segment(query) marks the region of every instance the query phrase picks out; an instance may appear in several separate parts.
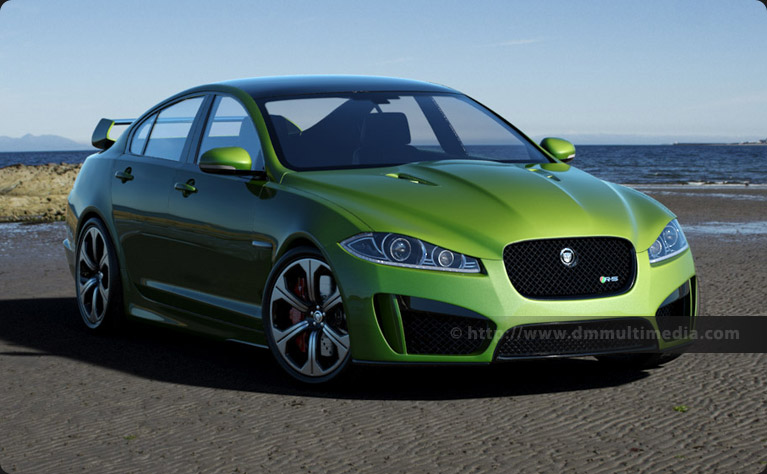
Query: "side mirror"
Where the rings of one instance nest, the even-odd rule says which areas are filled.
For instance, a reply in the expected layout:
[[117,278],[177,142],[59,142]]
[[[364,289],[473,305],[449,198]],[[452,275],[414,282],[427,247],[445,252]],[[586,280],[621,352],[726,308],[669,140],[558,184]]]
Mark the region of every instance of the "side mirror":
[[561,161],[566,163],[572,161],[575,156],[575,146],[568,141],[558,138],[549,137],[542,140],[540,146],[554,157]]
[[240,147],[220,147],[208,150],[200,157],[199,164],[199,168],[205,172],[215,174],[226,174],[253,175],[265,178],[266,174],[262,171],[257,171],[251,170],[252,162],[250,155],[246,150]]

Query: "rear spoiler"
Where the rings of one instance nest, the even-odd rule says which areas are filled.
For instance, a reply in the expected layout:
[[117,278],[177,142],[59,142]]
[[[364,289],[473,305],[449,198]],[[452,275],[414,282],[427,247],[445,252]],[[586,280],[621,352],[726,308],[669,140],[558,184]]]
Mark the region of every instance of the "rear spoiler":
[[112,146],[116,141],[110,138],[109,137],[109,133],[114,125],[131,125],[136,119],[112,119],[102,118],[97,125],[92,136],[92,145],[97,148],[102,150],[106,150]]

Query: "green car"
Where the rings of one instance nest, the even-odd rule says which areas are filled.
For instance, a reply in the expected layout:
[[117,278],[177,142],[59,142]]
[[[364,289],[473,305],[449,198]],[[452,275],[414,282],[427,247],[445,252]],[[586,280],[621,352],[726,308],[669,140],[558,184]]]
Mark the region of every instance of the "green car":
[[[66,253],[75,281],[79,309],[86,326],[95,331],[112,329],[128,318],[200,332],[220,339],[269,348],[286,372],[305,382],[325,382],[338,376],[352,363],[465,364],[529,358],[591,356],[632,367],[655,365],[671,357],[690,341],[674,330],[692,328],[698,299],[693,257],[673,212],[635,190],[597,179],[567,164],[576,155],[573,144],[551,137],[537,145],[501,117],[455,89],[420,81],[362,76],[297,76],[235,80],[193,88],[165,100],[136,120],[101,120],[94,133],[93,144],[102,150],[86,159],[68,199]],[[116,141],[109,137],[114,124],[130,124]]]

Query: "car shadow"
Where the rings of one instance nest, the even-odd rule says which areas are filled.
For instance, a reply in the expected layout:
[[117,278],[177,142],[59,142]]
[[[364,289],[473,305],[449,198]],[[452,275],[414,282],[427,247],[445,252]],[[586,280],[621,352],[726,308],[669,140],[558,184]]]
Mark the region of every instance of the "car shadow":
[[83,326],[73,297],[47,299],[25,299],[0,301],[0,338],[11,346],[11,350],[0,351],[1,363],[10,363],[13,357],[62,357],[131,374],[141,378],[186,385],[230,390],[331,398],[385,400],[435,400],[498,397],[595,389],[626,384],[649,376],[645,371],[615,370],[589,359],[563,359],[513,362],[486,366],[421,367],[355,366],[339,381],[328,385],[312,386],[301,384],[283,373],[267,350],[212,340],[188,333],[142,324],[132,324],[118,334],[102,336],[88,333]]

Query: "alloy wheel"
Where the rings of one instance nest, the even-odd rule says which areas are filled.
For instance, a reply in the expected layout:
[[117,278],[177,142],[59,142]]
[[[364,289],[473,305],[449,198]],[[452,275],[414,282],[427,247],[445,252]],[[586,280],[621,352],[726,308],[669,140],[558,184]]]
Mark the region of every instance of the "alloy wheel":
[[280,359],[298,374],[311,379],[324,378],[343,367],[349,355],[350,342],[341,295],[330,267],[318,258],[304,257],[293,261],[282,269],[275,280],[270,295],[269,328],[276,351]]
[[77,280],[77,295],[84,323],[90,328],[95,329],[101,325],[107,312],[110,299],[111,281],[109,250],[104,236],[97,226],[93,225],[85,229],[85,233],[79,247],[76,266]]

